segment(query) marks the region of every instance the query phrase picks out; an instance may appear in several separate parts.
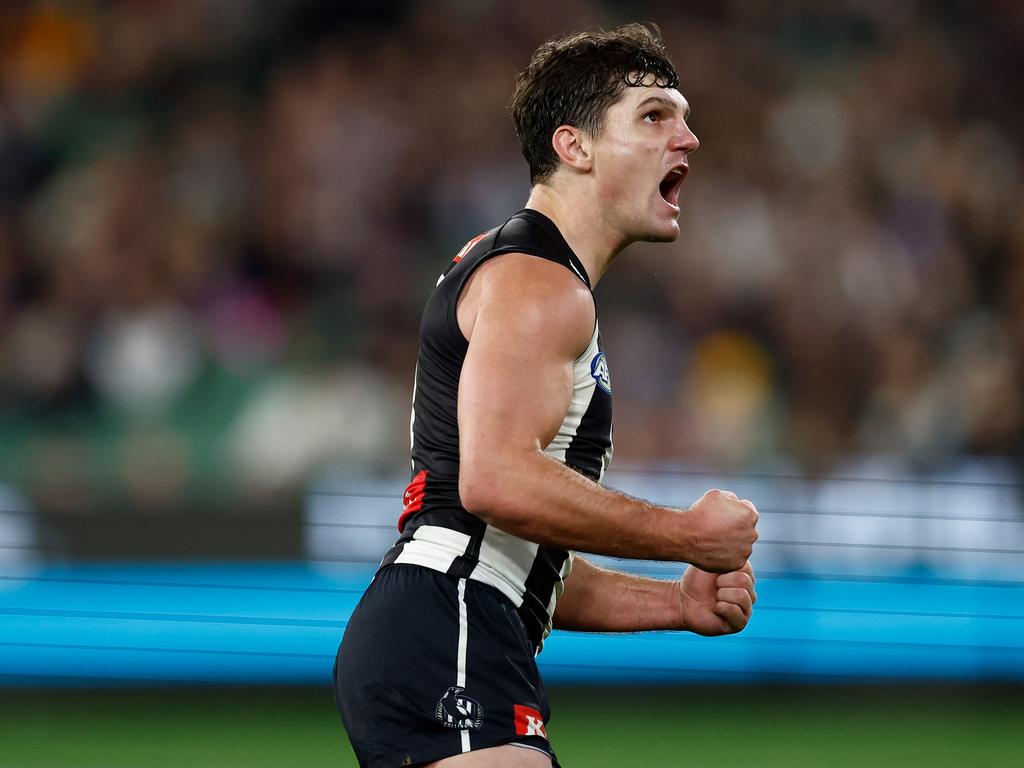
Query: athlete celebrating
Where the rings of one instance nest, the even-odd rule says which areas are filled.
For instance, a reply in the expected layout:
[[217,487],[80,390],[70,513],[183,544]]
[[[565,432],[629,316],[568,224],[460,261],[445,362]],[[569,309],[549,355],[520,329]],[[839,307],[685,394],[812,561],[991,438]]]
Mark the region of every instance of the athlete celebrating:
[[[398,524],[400,534],[348,623],[335,666],[335,692],[344,724],[362,766],[558,766],[545,730],[550,710],[534,658],[552,627],[605,632],[672,629],[719,636],[744,629],[756,599],[749,557],[757,535],[755,506],[727,492],[710,490],[688,509],[663,507],[622,495],[600,485],[612,453],[611,384],[591,291],[617,254],[634,241],[672,242],[678,236],[679,192],[698,141],[687,125],[689,109],[656,27],[632,24],[610,32],[578,33],[542,44],[517,82],[511,109],[533,184],[527,206],[503,224],[469,241],[438,281],[422,316],[412,418],[412,475]],[[646,579],[596,567],[575,552],[691,563],[679,581]]]

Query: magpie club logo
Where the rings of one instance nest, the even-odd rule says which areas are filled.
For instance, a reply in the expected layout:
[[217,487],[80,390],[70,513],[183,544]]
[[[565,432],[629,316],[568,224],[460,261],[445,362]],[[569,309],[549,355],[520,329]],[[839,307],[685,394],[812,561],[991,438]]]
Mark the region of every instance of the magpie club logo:
[[459,730],[480,728],[483,720],[483,710],[479,702],[465,695],[463,687],[451,686],[438,702],[435,712],[435,717],[446,727]]

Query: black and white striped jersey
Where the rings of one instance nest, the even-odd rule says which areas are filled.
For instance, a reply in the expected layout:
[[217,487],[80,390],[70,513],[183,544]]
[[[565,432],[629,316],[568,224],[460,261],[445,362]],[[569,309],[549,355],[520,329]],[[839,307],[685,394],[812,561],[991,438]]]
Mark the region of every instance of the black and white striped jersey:
[[[515,605],[537,650],[550,630],[555,604],[571,567],[573,554],[566,550],[541,546],[492,527],[462,507],[459,495],[459,444],[457,405],[459,378],[469,344],[459,329],[456,312],[458,296],[473,271],[486,260],[508,253],[526,253],[563,265],[591,288],[585,269],[551,220],[536,211],[523,209],[504,224],[471,240],[451,262],[428,300],[421,323],[411,423],[412,479],[405,492],[404,508],[398,524],[401,536],[382,561],[382,567],[397,563],[415,564],[491,585],[508,597]],[[573,396],[557,435],[544,452],[598,482],[602,479],[612,454],[610,378],[596,321],[589,347],[575,360]]]

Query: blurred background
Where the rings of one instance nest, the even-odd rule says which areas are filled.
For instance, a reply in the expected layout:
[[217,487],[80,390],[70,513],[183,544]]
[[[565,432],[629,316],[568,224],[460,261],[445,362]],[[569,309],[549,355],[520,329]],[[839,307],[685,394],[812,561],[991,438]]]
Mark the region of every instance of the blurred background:
[[[640,764],[750,764],[1019,765],[1024,759],[1024,166],[1024,6],[1013,2],[598,2],[222,0],[12,1],[0,7],[0,684],[0,731],[14,765],[272,764],[299,756],[309,764],[353,764],[326,685],[344,622],[393,537],[407,472],[408,416],[420,310],[439,273],[467,240],[502,221],[526,201],[529,177],[505,109],[516,74],[539,43],[560,32],[651,19],[661,26],[701,141],[682,195],[681,238],[670,246],[631,246],[596,291],[615,390],[615,454],[609,485],[677,506],[718,485],[752,498],[762,511],[757,616],[743,635],[709,641],[669,633],[622,637],[555,634],[538,660],[554,691],[552,738],[566,765],[616,765],[618,745]],[[720,722],[737,711],[750,716],[751,745],[738,745]],[[672,578],[681,565],[619,562],[614,565]]]

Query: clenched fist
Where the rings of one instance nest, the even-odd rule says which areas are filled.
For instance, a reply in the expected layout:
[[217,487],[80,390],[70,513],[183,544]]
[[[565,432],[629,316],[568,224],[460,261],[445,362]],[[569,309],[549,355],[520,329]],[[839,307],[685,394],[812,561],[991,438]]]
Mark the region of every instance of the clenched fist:
[[704,571],[723,573],[740,570],[746,564],[758,535],[756,529],[758,514],[753,504],[748,500],[740,500],[734,493],[718,490],[709,490],[685,512],[690,535],[689,542],[690,556],[685,560]]
[[741,631],[747,625],[757,598],[754,588],[754,571],[748,561],[739,570],[723,574],[708,573],[693,566],[689,567],[678,583],[680,603],[681,628],[706,636],[730,634]]

